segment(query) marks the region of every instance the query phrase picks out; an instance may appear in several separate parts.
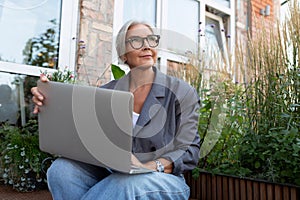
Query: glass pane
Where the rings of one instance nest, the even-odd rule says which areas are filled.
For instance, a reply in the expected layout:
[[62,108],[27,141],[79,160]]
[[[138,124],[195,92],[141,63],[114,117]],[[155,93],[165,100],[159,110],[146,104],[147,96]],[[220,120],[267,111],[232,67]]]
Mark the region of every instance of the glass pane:
[[154,26],[156,26],[156,0],[126,0],[125,2],[124,0],[123,21],[124,23],[129,20],[134,19],[140,21],[144,21],[149,23]]
[[223,43],[221,36],[220,24],[219,21],[206,17],[205,36],[205,42],[206,40],[205,47],[205,56],[209,62],[213,61],[216,63],[209,65],[207,65],[207,67],[212,68],[221,68],[218,66],[222,66],[224,62],[223,58],[224,48],[225,40]]
[[7,122],[11,124],[25,125],[26,121],[27,123],[29,119],[36,119],[37,116],[32,114],[33,109],[34,105],[31,99],[32,98],[31,91],[30,92],[31,87],[35,86],[37,81],[38,77],[34,77],[22,75],[6,73],[0,73],[0,123]]
[[230,1],[228,0],[215,0],[216,2],[223,5],[227,7],[230,7]]
[[199,11],[199,2],[194,0],[168,0],[167,23],[167,32],[166,36],[168,41],[168,49],[174,51],[178,53],[185,53],[186,50],[195,52],[197,48],[198,38]]
[[21,64],[25,64],[50,68],[57,68],[59,36],[59,28],[61,12],[61,0],[32,0],[28,1],[12,0],[0,0],[0,25],[1,29],[0,34],[0,61],[11,62]]

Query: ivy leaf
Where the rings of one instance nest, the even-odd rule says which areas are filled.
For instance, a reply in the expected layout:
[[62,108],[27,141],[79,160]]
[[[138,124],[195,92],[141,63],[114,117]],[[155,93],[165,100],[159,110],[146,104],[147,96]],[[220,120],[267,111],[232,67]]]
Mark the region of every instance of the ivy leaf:
[[114,79],[117,79],[115,80],[119,79],[125,75],[125,71],[120,68],[119,66],[112,64],[111,65],[112,73],[114,77]]

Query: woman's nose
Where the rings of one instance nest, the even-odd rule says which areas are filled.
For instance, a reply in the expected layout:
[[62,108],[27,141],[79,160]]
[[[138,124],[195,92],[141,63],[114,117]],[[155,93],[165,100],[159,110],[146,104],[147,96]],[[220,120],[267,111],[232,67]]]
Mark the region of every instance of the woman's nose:
[[149,42],[148,42],[147,38],[144,38],[143,44],[142,48],[150,48]]

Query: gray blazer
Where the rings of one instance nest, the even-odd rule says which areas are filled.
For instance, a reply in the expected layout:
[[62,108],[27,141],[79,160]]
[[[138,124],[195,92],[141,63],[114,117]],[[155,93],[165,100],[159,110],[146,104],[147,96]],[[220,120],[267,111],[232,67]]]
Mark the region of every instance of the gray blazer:
[[[141,112],[133,132],[133,152],[141,162],[163,158],[173,162],[173,174],[177,175],[181,174],[185,171],[193,169],[198,164],[200,149],[200,138],[198,134],[199,98],[195,89],[185,82],[174,77],[168,76],[162,73],[154,67],[153,68],[156,74],[152,87],[148,96],[145,101]],[[104,88],[129,91],[129,81],[130,73],[118,80],[114,80],[102,86]]]

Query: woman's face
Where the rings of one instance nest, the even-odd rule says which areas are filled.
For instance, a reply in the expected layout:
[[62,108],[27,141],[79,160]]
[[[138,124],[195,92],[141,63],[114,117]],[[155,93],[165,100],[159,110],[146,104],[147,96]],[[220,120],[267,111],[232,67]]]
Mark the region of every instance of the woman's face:
[[134,43],[136,43],[136,38],[138,37],[145,38],[150,35],[153,35],[152,31],[146,25],[142,24],[138,24],[130,27],[126,35],[126,52],[124,56],[123,55],[123,60],[128,64],[131,69],[137,67],[151,67],[155,64],[157,57],[157,52],[155,48],[150,47],[148,42],[147,39],[144,39],[141,48],[133,48]]

